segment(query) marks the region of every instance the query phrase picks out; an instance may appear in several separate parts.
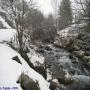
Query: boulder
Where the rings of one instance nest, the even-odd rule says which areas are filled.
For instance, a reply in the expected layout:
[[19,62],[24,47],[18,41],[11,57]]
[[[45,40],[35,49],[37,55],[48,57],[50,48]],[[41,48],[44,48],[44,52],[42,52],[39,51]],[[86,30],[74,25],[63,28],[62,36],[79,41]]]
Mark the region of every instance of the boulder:
[[59,83],[57,79],[52,79],[54,80],[49,80],[50,84],[49,88],[51,89],[49,90],[60,90],[60,88],[61,88]]
[[52,50],[49,46],[45,46],[45,50],[51,51]]
[[58,81],[62,84],[67,85],[73,82],[73,81],[70,75],[66,70],[65,73],[65,74],[63,78],[58,78]]
[[90,70],[90,60],[87,64],[87,65]]
[[19,76],[19,77],[17,81],[17,83],[20,83],[21,88],[24,90],[40,90],[38,83],[38,82],[33,81],[29,76],[23,73]]
[[73,54],[78,57],[81,58],[84,56],[84,51],[80,50],[81,51],[73,51]]
[[76,50],[77,51],[81,49],[76,45],[74,45],[72,46],[73,50]]
[[69,46],[70,40],[66,37],[62,37],[58,36],[60,37],[57,36],[55,39],[54,45],[60,47],[66,48],[67,46],[68,44]]
[[90,56],[84,56],[83,59],[84,62],[86,63],[90,61]]
[[74,59],[74,57],[71,53],[69,56],[70,59]]
[[[90,90],[85,88],[89,88],[90,88],[90,77],[89,76],[79,75],[74,75],[73,77],[72,75],[73,82],[65,87],[67,87],[67,89],[65,90]],[[88,86],[89,87],[87,87],[87,86]]]
[[19,63],[22,64],[18,56],[15,56],[11,59],[14,60]]

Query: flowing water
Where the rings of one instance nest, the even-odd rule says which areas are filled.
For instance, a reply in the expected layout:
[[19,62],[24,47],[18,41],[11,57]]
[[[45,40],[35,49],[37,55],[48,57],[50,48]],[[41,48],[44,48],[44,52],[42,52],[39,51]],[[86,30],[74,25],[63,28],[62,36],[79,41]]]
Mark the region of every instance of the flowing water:
[[52,76],[55,78],[59,77],[62,73],[63,70],[67,71],[69,74],[73,76],[74,75],[84,75],[89,76],[90,75],[89,71],[85,68],[83,62],[79,60],[74,55],[72,59],[70,59],[70,55],[72,55],[67,51],[63,49],[56,47],[52,45],[48,45],[47,47],[49,48],[46,48],[46,46],[43,46],[43,48],[38,48],[41,49],[45,52],[44,53],[40,53],[45,57],[45,61],[48,66],[49,66],[49,70],[52,72]]
[[[56,77],[56,79],[61,78],[66,75],[65,74],[64,72],[67,72],[69,76],[73,79],[73,82],[67,85],[61,84],[59,85],[63,88],[57,90],[90,90],[90,72],[86,67],[84,63],[76,57],[74,55],[72,56],[67,50],[56,47],[52,45],[44,45],[39,47],[38,47],[37,51],[44,56],[46,65],[48,66],[47,70],[48,74],[47,73],[48,77],[47,80],[51,79],[55,79]],[[74,57],[72,58],[69,57]]]

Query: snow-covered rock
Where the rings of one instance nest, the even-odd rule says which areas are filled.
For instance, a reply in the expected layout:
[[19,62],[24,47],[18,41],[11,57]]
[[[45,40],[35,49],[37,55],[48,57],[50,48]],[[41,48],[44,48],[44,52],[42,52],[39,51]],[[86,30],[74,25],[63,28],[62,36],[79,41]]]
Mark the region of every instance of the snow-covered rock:
[[30,52],[28,54],[29,57],[31,62],[32,62],[34,66],[36,66],[44,64],[44,62],[45,58],[41,55],[38,53],[36,53],[34,49],[30,49]]
[[69,27],[57,32],[57,37],[56,35],[54,44],[58,46],[65,47],[70,43],[70,40],[72,40],[76,38],[81,31],[81,28],[85,27],[87,25],[84,23],[82,24],[76,24],[72,25]]

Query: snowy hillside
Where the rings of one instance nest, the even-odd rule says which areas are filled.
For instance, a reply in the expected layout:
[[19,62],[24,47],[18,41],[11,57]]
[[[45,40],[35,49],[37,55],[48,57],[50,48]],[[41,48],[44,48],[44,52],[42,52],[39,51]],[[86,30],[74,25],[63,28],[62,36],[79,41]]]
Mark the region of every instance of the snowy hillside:
[[[19,54],[6,45],[0,44],[0,59],[1,57],[0,62],[0,86],[11,87],[11,88],[14,87],[18,87],[19,89],[17,90],[21,90],[19,85],[17,84],[16,83],[17,80],[21,73],[23,72],[28,75],[29,75],[29,77],[33,79],[35,82],[37,80],[41,89],[42,90],[49,90],[49,85],[44,79],[41,75],[36,72],[31,68],[30,68],[26,62],[25,63],[25,59],[24,61]],[[11,59],[12,58],[15,56],[18,56],[22,64],[22,65]]]
[[[10,27],[12,26],[9,26],[9,25],[6,21],[2,16],[1,14],[0,16],[0,42],[5,41],[10,41],[10,40],[15,34],[15,30]],[[5,12],[0,6],[0,13],[5,13]]]
[[[10,88],[10,90],[14,90],[14,89],[18,90],[22,90],[19,84],[16,83],[16,82],[21,74],[22,73],[24,72],[26,74],[36,82],[37,80],[40,88],[40,90],[49,90],[49,83],[39,74],[34,70],[28,66],[28,65],[25,61],[20,55],[20,54],[15,51],[11,48],[5,43],[1,43],[4,41],[10,41],[13,37],[15,34],[15,30],[10,27],[0,15],[0,22],[2,22],[3,26],[7,28],[8,29],[0,29],[0,89],[6,88]],[[29,56],[32,57],[32,60],[35,60],[33,63],[38,60],[42,60],[42,64],[44,59],[44,58],[36,56],[36,54],[34,53],[29,55]],[[21,60],[19,61],[23,64],[21,64],[11,59],[16,56],[17,56],[19,56],[17,57]]]
[[5,19],[0,16],[0,21],[3,25],[3,27],[10,29],[11,29],[11,28],[5,20]]
[[19,90],[22,90],[19,85],[16,84],[16,81],[19,75],[21,74],[22,66],[16,62],[11,59],[13,57],[14,53],[11,52],[9,47],[5,45],[1,44],[0,45],[0,59],[1,57],[0,62],[0,87],[8,87],[13,88],[14,87],[18,87]]
[[0,42],[6,41],[10,41],[11,39],[15,34],[15,30],[13,29],[0,29]]

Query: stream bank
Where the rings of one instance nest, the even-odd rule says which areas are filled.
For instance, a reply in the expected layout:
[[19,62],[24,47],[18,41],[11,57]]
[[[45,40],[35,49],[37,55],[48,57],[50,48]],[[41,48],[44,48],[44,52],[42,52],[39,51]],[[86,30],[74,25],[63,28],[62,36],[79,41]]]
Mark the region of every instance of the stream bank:
[[[50,80],[57,79],[60,83],[61,87],[63,87],[63,88],[59,90],[74,90],[74,89],[69,89],[73,86],[75,88],[75,87],[77,88],[76,90],[79,90],[79,88],[78,87],[78,84],[76,83],[75,83],[77,80],[79,84],[79,80],[81,82],[83,83],[81,84],[86,83],[86,79],[85,79],[81,77],[89,78],[90,80],[90,71],[82,61],[74,55],[73,55],[68,51],[64,49],[53,46],[55,45],[49,44],[51,45],[41,45],[36,48],[36,52],[37,52],[42,55],[43,55],[43,56],[45,59],[45,64],[46,64],[49,75],[48,80]],[[73,85],[72,78],[74,81],[75,85],[74,83]],[[82,86],[82,84],[80,88],[84,88]],[[84,89],[80,89],[81,90],[85,90]],[[87,83],[85,86],[86,88]],[[78,80],[76,79],[79,78]],[[88,84],[90,83],[89,81]],[[83,81],[85,82],[82,82]],[[68,86],[69,85],[71,86]],[[76,85],[77,85],[77,86],[75,86]]]

